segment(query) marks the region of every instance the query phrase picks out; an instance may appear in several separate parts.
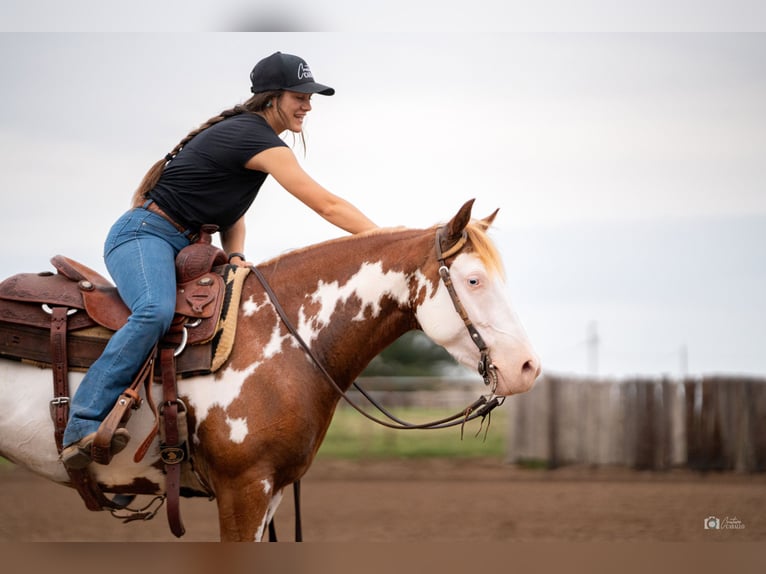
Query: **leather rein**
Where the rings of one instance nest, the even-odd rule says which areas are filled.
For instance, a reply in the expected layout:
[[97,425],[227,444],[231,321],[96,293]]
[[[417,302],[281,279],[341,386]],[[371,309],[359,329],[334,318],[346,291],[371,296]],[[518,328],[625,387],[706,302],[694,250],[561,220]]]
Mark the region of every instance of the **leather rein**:
[[490,394],[481,396],[473,403],[458,413],[432,422],[419,424],[406,422],[398,418],[383,407],[355,381],[352,384],[373,406],[389,419],[388,421],[373,416],[357,405],[337,383],[313,351],[302,338],[292,324],[264,276],[255,266],[251,266],[251,270],[261,283],[278,314],[288,330],[312,360],[323,375],[338,394],[353,408],[368,419],[384,427],[403,430],[414,429],[441,429],[461,425],[480,417],[484,420],[492,410],[504,402],[505,397],[499,397],[494,394],[497,384],[497,375],[495,367],[491,360],[488,347],[468,316],[454,288],[446,260],[457,253],[466,245],[467,237],[465,230],[455,244],[445,250],[441,247],[447,227],[437,229],[435,242],[437,259],[440,265],[439,272],[440,278],[446,287],[454,306],[464,323],[474,343],[480,351],[478,370],[486,385],[490,387]]

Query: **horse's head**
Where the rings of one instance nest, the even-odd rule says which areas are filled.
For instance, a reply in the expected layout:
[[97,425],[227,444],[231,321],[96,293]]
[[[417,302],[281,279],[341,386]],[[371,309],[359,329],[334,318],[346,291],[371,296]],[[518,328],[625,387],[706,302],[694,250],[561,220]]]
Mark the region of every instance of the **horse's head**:
[[[435,241],[438,265],[449,268],[440,270],[441,277],[437,289],[430,293],[416,309],[416,316],[423,331],[433,340],[447,349],[461,364],[474,368],[481,363],[483,354],[488,354],[497,384],[494,392],[500,396],[524,392],[530,389],[541,372],[540,362],[529,341],[523,326],[507,300],[502,265],[498,253],[486,234],[498,211],[483,220],[470,220],[473,200],[466,203],[446,225],[437,229]],[[452,299],[456,299],[465,312],[463,318]],[[454,288],[454,296],[450,294],[448,284],[450,280]]]

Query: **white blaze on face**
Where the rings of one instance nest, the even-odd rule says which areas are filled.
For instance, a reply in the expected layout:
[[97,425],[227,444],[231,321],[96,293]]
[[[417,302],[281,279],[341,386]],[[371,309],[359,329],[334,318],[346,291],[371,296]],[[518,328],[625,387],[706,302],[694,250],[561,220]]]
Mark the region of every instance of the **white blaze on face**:
[[[530,389],[539,372],[539,361],[531,347],[524,329],[505,296],[505,284],[499,276],[489,274],[478,257],[469,253],[457,255],[450,269],[450,273],[455,290],[469,317],[489,348],[492,360],[499,375],[497,394],[509,394],[523,392]],[[433,340],[444,347],[462,364],[476,370],[480,355],[478,348],[471,339],[464,323],[455,309],[446,287],[441,281],[436,291],[415,311],[423,331]]]

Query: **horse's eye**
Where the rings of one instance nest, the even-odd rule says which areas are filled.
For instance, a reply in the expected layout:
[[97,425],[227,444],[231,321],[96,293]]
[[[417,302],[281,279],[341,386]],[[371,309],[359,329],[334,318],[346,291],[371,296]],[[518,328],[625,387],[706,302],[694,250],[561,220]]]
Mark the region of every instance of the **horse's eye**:
[[480,283],[479,279],[474,277],[468,279],[468,282],[470,286],[478,286]]

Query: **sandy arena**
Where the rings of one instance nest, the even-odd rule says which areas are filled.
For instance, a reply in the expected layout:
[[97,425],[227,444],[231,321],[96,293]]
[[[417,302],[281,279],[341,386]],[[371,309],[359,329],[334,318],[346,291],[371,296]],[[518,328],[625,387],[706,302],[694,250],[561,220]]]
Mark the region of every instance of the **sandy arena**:
[[[766,475],[711,474],[704,476],[686,471],[663,473],[639,473],[624,469],[563,468],[555,471],[525,470],[494,460],[453,460],[317,461],[303,481],[303,538],[308,542],[414,542],[634,541],[691,542],[722,541],[752,542],[766,540]],[[89,512],[75,491],[49,482],[13,465],[0,466],[0,542],[79,541],[177,541],[168,528],[164,507],[153,521],[124,524],[104,512]],[[215,503],[202,499],[182,499],[181,510],[187,533],[180,541],[217,541],[218,531]],[[293,540],[292,493],[288,491],[276,519],[280,540]],[[741,528],[704,529],[703,521],[711,515]]]

